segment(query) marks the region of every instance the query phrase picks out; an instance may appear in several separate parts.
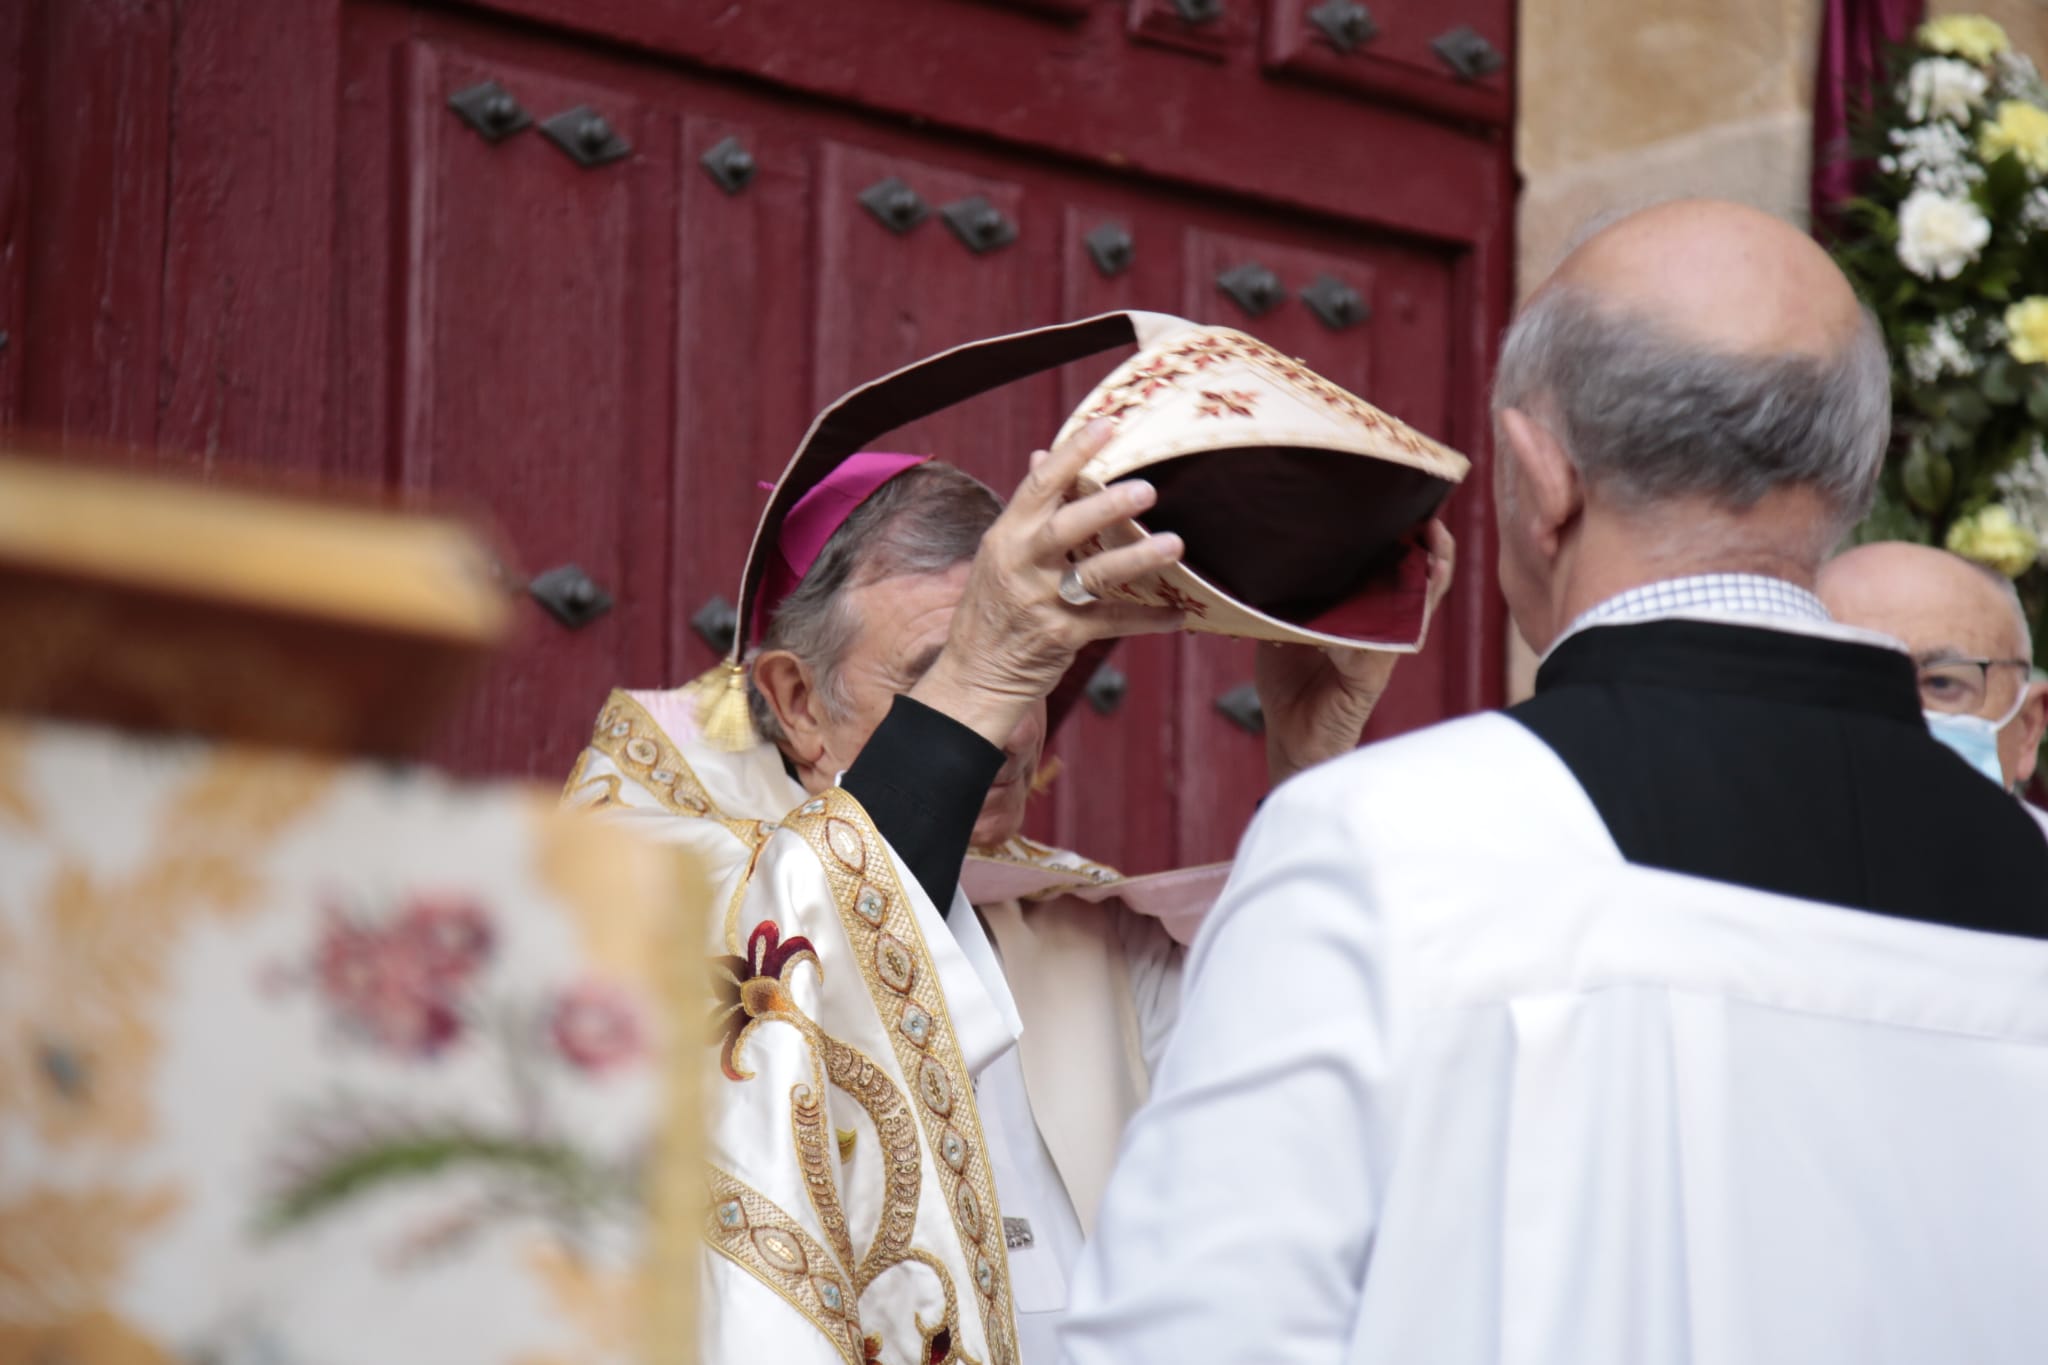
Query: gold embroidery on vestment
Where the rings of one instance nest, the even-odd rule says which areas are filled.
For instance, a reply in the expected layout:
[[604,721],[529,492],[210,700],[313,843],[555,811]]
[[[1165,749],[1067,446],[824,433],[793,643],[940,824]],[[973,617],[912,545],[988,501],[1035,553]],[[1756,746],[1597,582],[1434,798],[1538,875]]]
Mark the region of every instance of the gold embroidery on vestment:
[[[746,842],[752,822],[729,819],[716,807],[708,792],[675,743],[639,702],[623,691],[612,692],[594,730],[589,748],[605,756],[672,814],[715,820]],[[585,780],[585,761],[579,761],[569,780],[572,789]]]
[[[811,845],[832,886],[835,903],[878,1014],[885,1023],[899,1016],[906,998],[918,1005],[926,1017],[922,1044],[903,1028],[890,1028],[889,1036],[905,1075],[913,1080],[923,1102],[915,1107],[928,1144],[936,1151],[947,1136],[968,1146],[958,1165],[943,1161],[935,1170],[979,1293],[977,1304],[993,1365],[1011,1365],[1016,1359],[1016,1337],[1002,1237],[988,1235],[989,1227],[1001,1228],[997,1199],[969,1076],[924,938],[897,877],[891,856],[857,800],[837,787],[825,793],[823,807],[797,811],[788,824]],[[827,837],[839,828],[858,832],[863,846],[859,860],[843,857]],[[881,889],[885,902],[879,925],[857,905],[863,887]]]
[[864,1365],[856,1294],[844,1281],[832,1254],[769,1198],[737,1178],[706,1163],[710,1198],[705,1237],[709,1246],[750,1273],[793,1306],[826,1336],[848,1365]]

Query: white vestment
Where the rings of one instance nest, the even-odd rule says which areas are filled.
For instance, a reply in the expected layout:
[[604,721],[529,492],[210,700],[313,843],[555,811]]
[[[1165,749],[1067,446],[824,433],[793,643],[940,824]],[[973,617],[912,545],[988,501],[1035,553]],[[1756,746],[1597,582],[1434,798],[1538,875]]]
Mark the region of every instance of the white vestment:
[[1686,1362],[2038,1362],[2048,1355],[2048,944],[1824,906],[1627,864],[1564,763],[1514,719],[1486,714],[1374,746],[1306,774],[1270,797],[1191,953],[1179,1027],[1122,1149],[1062,1340],[1072,1365],[1679,1364]]
[[[772,976],[795,1009],[729,1024],[747,1030],[729,1071],[713,1074],[706,1159],[715,1205],[743,1224],[709,1229],[699,1365],[861,1361],[872,1336],[879,1361],[925,1361],[941,1323],[965,1358],[1050,1363],[1074,1265],[1127,1119],[1140,1103],[1177,1007],[1182,948],[1221,877],[1208,870],[1126,881],[1099,865],[1022,840],[969,859],[949,917],[942,917],[850,796],[837,789],[814,799],[787,774],[773,745],[723,753],[697,740],[688,691],[613,694],[565,793],[571,804],[601,805],[659,838],[699,846],[725,874],[713,894],[708,957],[747,962],[737,977]],[[891,1188],[876,1125],[907,1103],[926,1128],[916,1149],[920,1194]],[[882,1230],[914,1211],[915,1236],[889,1243]],[[806,1102],[824,1067],[823,1114]],[[862,1060],[887,1081],[858,1084]],[[802,938],[811,957],[790,955],[790,939]],[[839,1046],[861,1054],[835,1070]]]

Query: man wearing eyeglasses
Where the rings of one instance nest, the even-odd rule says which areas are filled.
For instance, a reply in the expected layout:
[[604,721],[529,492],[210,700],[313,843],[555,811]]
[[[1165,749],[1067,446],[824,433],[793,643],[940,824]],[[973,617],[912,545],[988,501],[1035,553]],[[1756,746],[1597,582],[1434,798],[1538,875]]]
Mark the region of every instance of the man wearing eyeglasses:
[[[1881,632],[1902,641],[1917,663],[1922,706],[1934,736],[2007,791],[2018,792],[2032,778],[2048,715],[2048,684],[2033,682],[2030,630],[2013,584],[1997,572],[1944,550],[1903,542],[1881,542],[1853,548],[1822,567],[1817,593],[1839,622]],[[2029,813],[2048,828],[2048,815],[2029,807]]]

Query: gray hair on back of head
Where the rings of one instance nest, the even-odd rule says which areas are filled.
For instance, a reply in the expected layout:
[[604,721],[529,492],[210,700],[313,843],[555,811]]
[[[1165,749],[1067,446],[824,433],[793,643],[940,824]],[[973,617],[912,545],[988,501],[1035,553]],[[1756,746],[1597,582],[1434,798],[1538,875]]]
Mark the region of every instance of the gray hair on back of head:
[[[839,669],[861,625],[847,602],[848,591],[892,577],[940,573],[973,559],[983,535],[1002,512],[1002,502],[986,485],[950,465],[930,461],[896,475],[863,501],[829,539],[797,588],[774,610],[759,650],[788,650],[810,668],[828,715],[842,719],[851,705]],[[749,671],[748,707],[756,732],[773,743],[787,738],[765,694],[755,684]]]
[[1552,428],[1587,484],[1635,508],[1698,497],[1741,511],[1778,489],[1801,486],[1818,491],[1834,512],[1814,550],[1822,554],[1869,510],[1890,436],[1890,369],[1879,325],[1866,308],[1854,336],[1833,356],[1727,353],[1675,336],[1653,321],[1607,305],[1586,290],[1558,285],[1539,296],[1517,317],[1504,340],[1493,396],[1494,412],[1515,408]]

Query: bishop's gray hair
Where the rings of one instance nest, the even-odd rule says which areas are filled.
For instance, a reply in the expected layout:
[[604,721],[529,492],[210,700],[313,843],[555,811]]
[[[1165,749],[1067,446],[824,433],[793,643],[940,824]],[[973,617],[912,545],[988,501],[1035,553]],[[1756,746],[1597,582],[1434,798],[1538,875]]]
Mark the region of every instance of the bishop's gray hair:
[[[1002,503],[986,485],[952,466],[930,461],[897,475],[862,502],[828,540],[797,588],[777,607],[765,631],[759,650],[787,649],[811,669],[828,715],[841,719],[851,707],[839,669],[861,623],[846,601],[848,591],[896,576],[941,573],[974,558],[983,535],[1002,512]],[[750,716],[757,732],[773,743],[788,738],[765,694],[754,683],[750,669],[747,686]]]
[[1515,408],[1550,426],[1587,483],[1637,508],[1674,499],[1705,498],[1741,511],[1777,489],[1804,485],[1819,492],[1836,512],[1818,549],[1822,553],[1869,510],[1890,436],[1890,369],[1878,323],[1866,308],[1855,335],[1833,356],[1726,353],[1674,336],[1655,322],[1608,306],[1586,291],[1563,285],[1546,291],[1517,317],[1504,342],[1493,395],[1494,412]]

